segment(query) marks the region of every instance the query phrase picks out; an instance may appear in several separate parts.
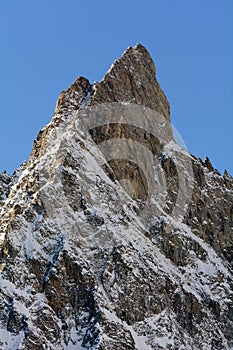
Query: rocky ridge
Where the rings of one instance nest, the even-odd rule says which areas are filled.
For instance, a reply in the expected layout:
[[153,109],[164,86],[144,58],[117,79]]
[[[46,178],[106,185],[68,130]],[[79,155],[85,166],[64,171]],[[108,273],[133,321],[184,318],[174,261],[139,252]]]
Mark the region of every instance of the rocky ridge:
[[[147,50],[141,45],[129,48],[112,66],[101,82],[92,86],[86,78],[80,77],[65,91],[60,94],[52,121],[41,130],[34,144],[29,160],[11,178],[5,173],[0,176],[1,214],[1,311],[0,316],[2,349],[139,349],[228,349],[232,348],[232,270],[233,180],[229,174],[220,175],[207,158],[205,162],[179,149],[180,154],[187,158],[192,166],[192,188],[190,201],[182,218],[174,217],[173,210],[179,194],[179,170],[184,163],[177,164],[168,151],[164,151],[160,141],[150,133],[132,124],[112,123],[106,111],[106,123],[89,129],[89,134],[83,131],[81,121],[100,105],[109,106],[119,104],[117,111],[123,114],[125,108],[133,104],[133,112],[149,113],[148,109],[162,115],[169,128],[170,122],[170,106],[156,79],[154,64]],[[146,147],[158,161],[158,167],[165,180],[167,189],[165,205],[162,209],[157,205],[156,215],[145,220],[141,214],[149,195],[145,185],[143,174],[134,162],[125,161],[124,157],[104,163],[103,154],[96,148],[93,152],[93,141],[98,145],[118,137],[135,141]],[[120,180],[131,182],[132,188],[131,194]],[[168,129],[169,141],[173,141],[172,133]]]

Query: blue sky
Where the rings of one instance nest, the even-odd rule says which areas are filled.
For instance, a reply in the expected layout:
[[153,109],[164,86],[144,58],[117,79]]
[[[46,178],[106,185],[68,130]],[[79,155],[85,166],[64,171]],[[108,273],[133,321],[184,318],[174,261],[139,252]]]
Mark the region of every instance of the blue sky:
[[146,46],[155,62],[158,79],[171,104],[171,116],[173,124],[184,140],[189,151],[202,159],[207,155],[215,167],[222,172],[225,168],[233,175],[233,64],[233,0],[175,0],[114,1],[42,0],[38,1],[24,0],[0,0],[0,7],[0,114],[1,118],[0,141],[0,172],[6,170],[11,174],[23,161],[28,159],[33,142],[39,130],[50,121],[60,91],[65,89],[80,75],[87,77],[91,82],[100,80],[113,62],[126,48],[139,42]]

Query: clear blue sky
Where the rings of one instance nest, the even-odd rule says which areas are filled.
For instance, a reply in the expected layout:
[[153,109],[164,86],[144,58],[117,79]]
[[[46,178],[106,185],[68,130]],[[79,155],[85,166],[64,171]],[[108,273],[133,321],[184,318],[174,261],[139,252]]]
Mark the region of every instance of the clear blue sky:
[[207,154],[214,166],[222,172],[226,168],[233,175],[233,4],[233,0],[123,0],[114,1],[42,0],[38,1],[24,0],[0,0],[0,43],[1,47],[0,66],[0,114],[1,118],[0,143],[0,171],[5,170],[11,173],[28,157],[34,140],[39,130],[50,121],[58,95],[72,83],[78,75],[86,76],[91,82],[100,80],[113,62],[126,48],[139,42],[147,47],[153,58],[157,69],[157,77],[171,104],[172,122],[183,138],[190,152],[203,159]]

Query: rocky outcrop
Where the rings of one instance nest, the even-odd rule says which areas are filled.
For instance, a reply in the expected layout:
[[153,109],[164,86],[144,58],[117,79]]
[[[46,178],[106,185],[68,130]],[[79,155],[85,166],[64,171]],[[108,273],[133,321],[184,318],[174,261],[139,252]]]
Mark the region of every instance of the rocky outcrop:
[[9,186],[11,182],[11,176],[5,171],[1,174],[0,175],[0,203],[4,201],[7,197],[9,192]]
[[[100,83],[91,85],[86,78],[79,77],[71,87],[60,95],[51,123],[40,132],[34,144],[30,158],[16,174],[13,180],[5,174],[1,178],[3,193],[1,211],[1,273],[0,314],[1,336],[0,342],[2,349],[95,349],[108,350],[195,349],[230,350],[232,343],[232,273],[233,179],[227,172],[222,176],[212,166],[208,159],[203,162],[182,149],[174,143],[170,122],[169,104],[155,77],[155,66],[145,47],[138,45],[128,49],[114,64]],[[138,155],[132,158],[130,152],[135,143],[139,150]],[[104,152],[106,148],[110,155],[117,154],[116,158],[108,159]]]
[[73,116],[80,108],[86,104],[89,99],[91,94],[93,93],[91,85],[87,78],[82,77],[78,77],[76,80],[66,91],[62,91],[57,101],[55,111],[51,122],[40,131],[36,139],[34,142],[29,162],[31,161],[35,161],[35,158],[39,159],[38,158],[43,155],[44,151],[46,148],[46,140],[54,128],[61,123],[65,124],[65,123],[69,122],[71,116]]

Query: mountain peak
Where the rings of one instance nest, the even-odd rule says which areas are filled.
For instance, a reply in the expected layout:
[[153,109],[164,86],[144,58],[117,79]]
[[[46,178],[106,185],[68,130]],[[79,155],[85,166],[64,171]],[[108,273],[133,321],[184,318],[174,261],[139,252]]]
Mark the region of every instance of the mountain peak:
[[29,161],[22,164],[12,177],[4,172],[0,177],[0,348],[6,350],[43,349],[130,350],[185,349],[189,350],[210,349],[232,350],[232,319],[230,311],[232,307],[232,229],[233,181],[226,171],[223,177],[213,168],[208,158],[203,162],[182,149],[170,138],[165,137],[171,126],[169,122],[169,104],[156,79],[155,66],[148,52],[141,44],[129,48],[115,62],[100,82],[92,86],[85,77],[78,77],[66,91],[61,92],[51,123],[40,131],[35,141]]
[[156,78],[156,69],[153,61],[149,53],[145,47],[138,43],[135,47],[130,47],[124,52],[122,56],[115,61],[99,84],[98,83],[93,97],[94,103],[111,102],[128,102],[145,106],[150,108],[163,115],[168,120],[170,120],[170,105]]

